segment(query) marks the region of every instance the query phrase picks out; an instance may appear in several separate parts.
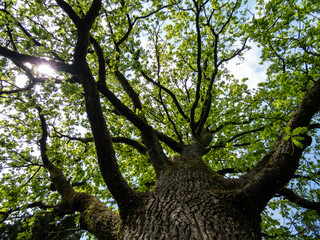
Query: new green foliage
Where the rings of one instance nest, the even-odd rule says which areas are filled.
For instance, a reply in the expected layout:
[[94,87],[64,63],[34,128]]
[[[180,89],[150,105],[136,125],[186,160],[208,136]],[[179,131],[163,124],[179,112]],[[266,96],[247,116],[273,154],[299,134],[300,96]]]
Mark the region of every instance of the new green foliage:
[[[121,1],[103,1],[98,15],[90,30],[85,58],[88,69],[78,69],[75,63],[75,53],[80,36],[76,18],[86,17],[93,1],[38,1],[10,0],[0,5],[0,171],[0,229],[6,234],[11,233],[13,228],[19,232],[16,238],[25,239],[44,234],[38,230],[40,220],[49,222],[47,231],[54,232],[64,220],[55,219],[52,213],[65,214],[57,211],[61,198],[51,181],[41,155],[41,141],[45,132],[39,116],[44,116],[47,126],[46,155],[54,165],[62,169],[66,178],[77,191],[94,195],[111,208],[117,209],[116,201],[107,188],[99,167],[96,143],[93,138],[93,127],[89,121],[86,106],[93,98],[85,98],[82,75],[86,70],[92,74],[107,127],[120,171],[131,189],[147,193],[152,190],[157,179],[150,148],[142,135],[145,126],[149,126],[147,133],[156,135],[164,154],[173,161],[181,156],[182,148],[209,133],[212,137],[203,156],[204,162],[214,171],[236,179],[253,169],[273,147],[278,138],[285,134],[285,140],[304,152],[299,166],[287,187],[308,202],[319,204],[319,133],[319,112],[314,115],[308,127],[299,127],[292,129],[286,125],[299,104],[319,78],[320,53],[320,7],[317,1],[241,1],[141,1],[137,0]],[[270,201],[262,216],[262,228],[265,238],[290,239],[308,239],[319,236],[319,212],[307,208],[279,192]],[[254,79],[259,83],[256,90],[247,85],[247,79],[236,79],[228,63],[235,60],[245,64],[251,46],[259,46],[261,50],[261,64],[266,70],[266,79]],[[76,228],[74,237],[79,236],[79,218],[68,214],[65,220],[71,228]],[[36,70],[41,63],[49,64],[55,72],[52,76]],[[307,135],[313,137],[313,143],[307,150],[303,143]],[[71,14],[60,6],[64,3],[68,4]],[[106,86],[114,95],[110,96],[102,86]],[[284,220],[279,222],[276,214],[280,214]],[[20,85],[21,75],[25,81]]]

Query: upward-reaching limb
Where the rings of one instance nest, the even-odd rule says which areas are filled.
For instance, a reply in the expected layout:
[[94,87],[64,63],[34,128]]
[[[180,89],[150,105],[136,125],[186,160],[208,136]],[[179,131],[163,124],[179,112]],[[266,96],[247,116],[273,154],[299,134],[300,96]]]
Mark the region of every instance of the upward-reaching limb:
[[[61,0],[56,1],[72,20],[76,26],[78,31],[78,37],[74,53],[74,60],[73,64],[78,70],[78,76],[84,90],[87,115],[91,126],[101,173],[111,193],[118,203],[121,214],[127,215],[129,209],[134,209],[134,206],[138,204],[138,198],[134,191],[129,186],[121,174],[115,156],[112,140],[103,115],[97,86],[86,61],[86,56],[89,43],[90,34],[89,32],[96,17],[98,16],[101,4],[101,1],[94,1],[88,12],[83,19],[79,18],[70,6],[65,2]],[[128,197],[132,201],[127,201]]]
[[[255,167],[241,178],[244,180],[243,191],[247,193],[253,197],[261,210],[272,196],[283,187],[285,186],[293,175],[298,166],[301,157],[304,151],[311,143],[311,138],[304,134],[303,146],[302,148],[295,145],[291,139],[286,138],[286,133],[283,133],[273,147]],[[320,80],[318,80],[305,96],[302,101],[288,121],[287,126],[293,130],[300,127],[308,127],[313,116],[319,111],[320,105]]]
[[48,170],[52,182],[62,198],[62,200],[57,208],[58,211],[62,212],[66,209],[68,213],[76,211],[80,212],[80,220],[81,228],[93,233],[100,239],[117,239],[117,234],[120,223],[119,216],[111,211],[97,198],[87,193],[79,193],[75,191],[69,181],[67,180],[62,171],[53,164],[48,157],[47,152],[47,144],[48,132],[46,120],[40,111],[42,111],[41,107],[37,107],[38,113],[40,119],[42,132],[42,136],[40,140],[40,149],[43,166]]

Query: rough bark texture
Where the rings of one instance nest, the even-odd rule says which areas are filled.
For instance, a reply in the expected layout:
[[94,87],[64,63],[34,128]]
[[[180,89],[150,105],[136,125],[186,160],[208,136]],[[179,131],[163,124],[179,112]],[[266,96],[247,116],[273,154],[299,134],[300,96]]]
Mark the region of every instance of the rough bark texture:
[[99,239],[115,239],[118,233],[120,224],[120,219],[119,215],[109,210],[104,204],[94,197],[88,194],[83,193],[75,200],[76,205],[79,201],[78,211],[81,211],[80,218],[80,224],[82,229],[86,229],[90,232],[94,232],[96,237]]
[[231,180],[226,180],[209,170],[203,163],[199,161],[186,163],[178,163],[161,175],[154,190],[145,200],[144,204],[127,221],[122,228],[123,235],[121,238],[128,240],[137,239],[226,239],[261,239],[260,230],[260,220],[259,213],[250,199],[237,190],[237,185]]

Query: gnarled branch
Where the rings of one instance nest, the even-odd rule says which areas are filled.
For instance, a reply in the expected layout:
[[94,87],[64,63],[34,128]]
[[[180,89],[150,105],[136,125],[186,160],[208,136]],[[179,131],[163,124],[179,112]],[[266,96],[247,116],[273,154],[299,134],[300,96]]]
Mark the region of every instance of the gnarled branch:
[[[274,194],[287,184],[294,174],[299,164],[299,161],[304,151],[311,143],[311,138],[306,135],[304,135],[303,147],[301,148],[294,144],[291,139],[286,139],[286,134],[283,133],[273,147],[257,165],[250,171],[242,177],[244,181],[243,191],[253,196],[260,209],[263,209],[265,205]],[[302,101],[296,109],[288,121],[287,126],[293,129],[300,127],[308,127],[313,116],[319,111],[320,105],[320,80],[318,80],[311,89],[307,92]]]
[[57,207],[61,210],[66,209],[68,213],[76,211],[80,211],[80,220],[81,228],[89,231],[95,234],[99,239],[117,239],[117,234],[120,224],[120,220],[119,216],[111,211],[100,201],[95,197],[86,193],[80,193],[76,192],[61,170],[52,164],[47,155],[47,142],[48,132],[46,120],[42,113],[41,107],[37,107],[39,117],[41,123],[42,135],[39,142],[42,161],[45,168],[49,171],[51,180],[56,190],[58,191],[62,198],[61,203]]

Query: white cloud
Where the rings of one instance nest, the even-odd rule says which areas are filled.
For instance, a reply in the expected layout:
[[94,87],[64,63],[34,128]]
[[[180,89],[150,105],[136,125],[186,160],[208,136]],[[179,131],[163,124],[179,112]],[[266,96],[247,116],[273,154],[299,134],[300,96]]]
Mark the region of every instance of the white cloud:
[[248,79],[247,83],[250,89],[256,88],[258,83],[259,83],[266,80],[266,71],[268,66],[266,65],[260,65],[261,48],[259,48],[254,44],[252,43],[250,44],[252,48],[243,55],[244,59],[242,60],[238,59],[240,58],[231,59],[226,66],[229,70],[235,77],[236,78],[240,80],[244,78],[248,78]]

